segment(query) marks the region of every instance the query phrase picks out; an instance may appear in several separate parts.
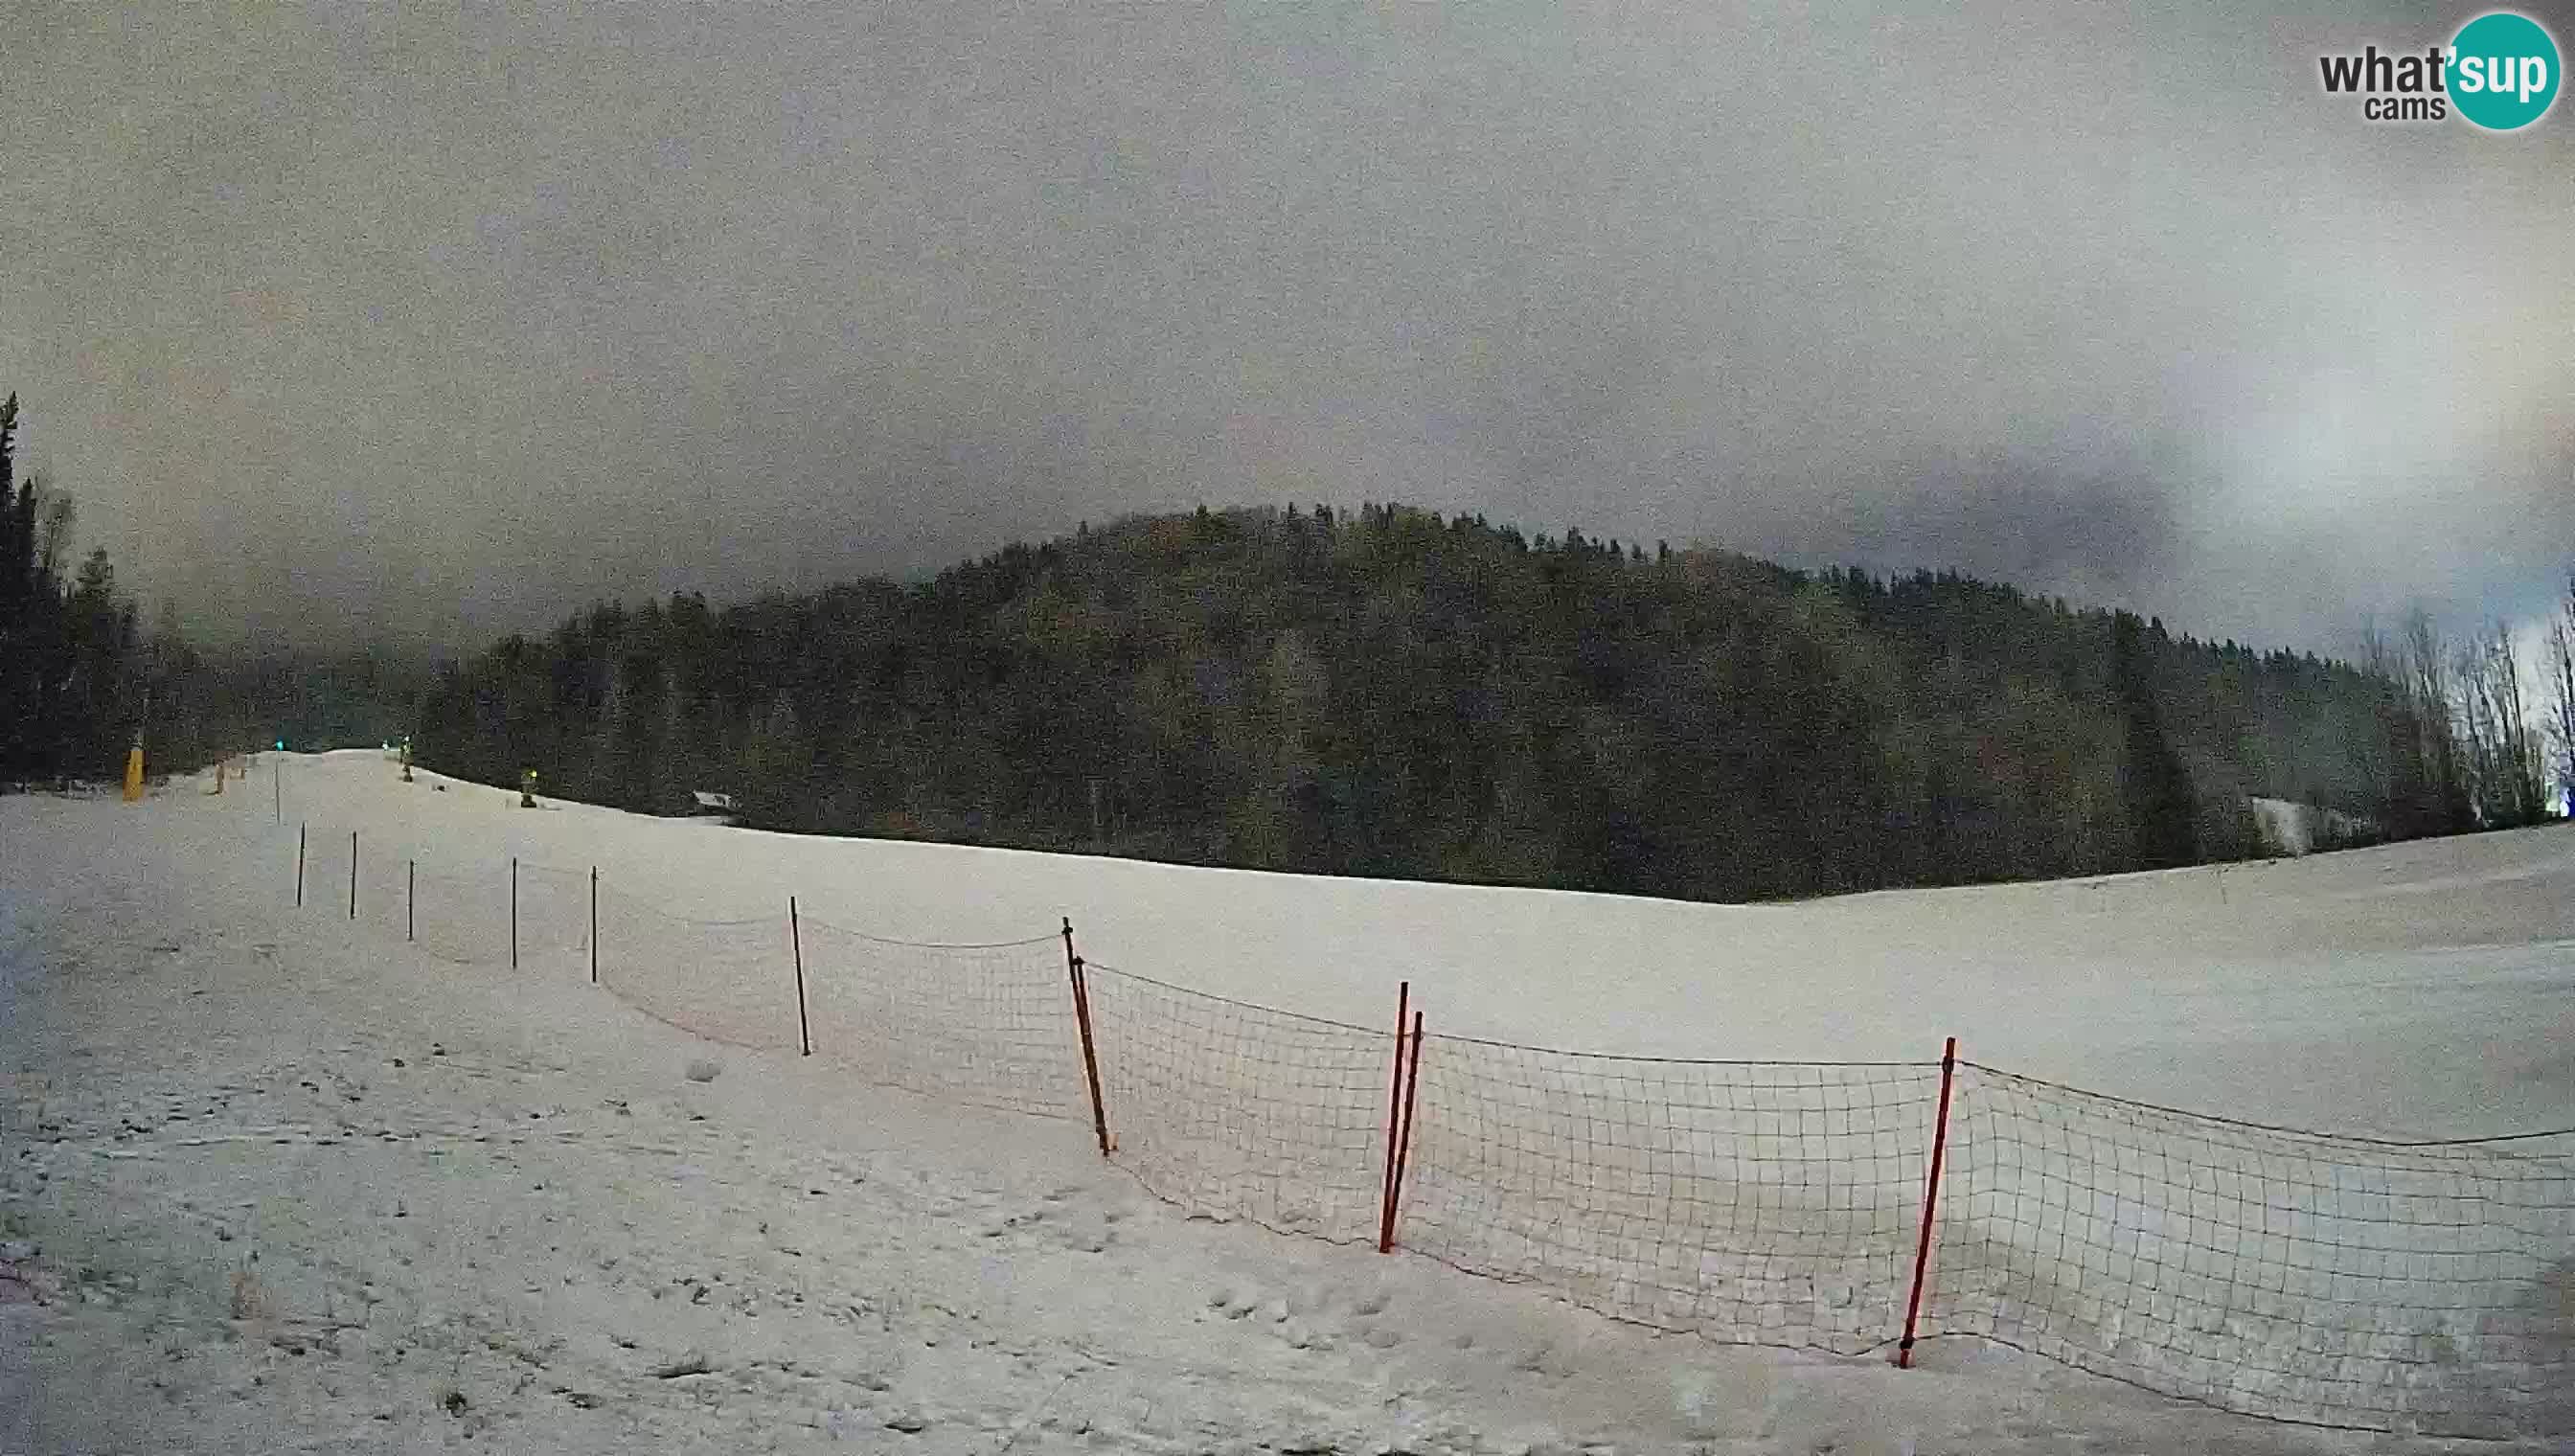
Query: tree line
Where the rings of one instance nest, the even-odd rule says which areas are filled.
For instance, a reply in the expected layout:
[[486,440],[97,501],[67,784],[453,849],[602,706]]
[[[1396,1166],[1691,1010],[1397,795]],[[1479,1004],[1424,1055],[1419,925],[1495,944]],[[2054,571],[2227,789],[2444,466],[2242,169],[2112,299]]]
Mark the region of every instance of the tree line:
[[534,767],[549,791],[654,812],[688,812],[696,789],[726,792],[757,827],[957,840],[1315,872],[1391,875],[1731,899],[2165,866],[2264,852],[2251,796],[2311,804],[2313,842],[2351,842],[2535,822],[2551,812],[2550,778],[2575,787],[2575,581],[2545,635],[2543,682],[2526,683],[2501,625],[2451,644],[2423,612],[2366,639],[2359,664],[2170,637],[2158,622],[2070,605],[1952,573],[1799,572],[1724,551],[1551,537],[1394,506],[1233,511],[1135,519],[1038,546],[1016,545],[913,586],[878,580],[713,609],[699,596],[595,609],[437,672],[384,652],[208,657],[189,645],[169,607],[146,632],[103,550],[72,563],[73,501],[16,465],[17,398],[0,403],[0,784],[114,778],[138,732],[157,771],[284,738],[299,748],[416,736],[423,761],[470,778],[507,783]]
[[72,498],[52,490],[32,471],[21,478],[15,468],[19,404],[14,392],[0,403],[0,783],[111,775],[121,764],[151,693],[179,666],[138,631],[135,603],[119,590],[106,552],[94,551],[74,568],[69,562],[74,511]]
[[723,791],[755,826],[1108,852],[1189,862],[1737,899],[2155,867],[2264,853],[2250,796],[2318,805],[2343,841],[2534,821],[2547,811],[2535,737],[2508,651],[2450,649],[2421,617],[2359,664],[2170,636],[2158,621],[2072,606],[1952,573],[1800,572],[1728,552],[1553,537],[1395,506],[1232,510],[1136,519],[1039,545],[1016,545],[913,586],[874,580],[714,609],[698,596],[590,609],[542,638],[516,637],[442,673],[423,701],[417,741],[424,763],[492,783],[535,767],[547,791],[649,811],[687,811],[693,790]]
[[104,549],[74,560],[75,501],[18,463],[19,400],[14,393],[0,401],[0,787],[114,780],[139,734],[152,775],[187,769],[282,738],[299,747],[372,741],[409,732],[429,671],[428,664],[368,650],[323,656],[307,653],[207,653],[190,643],[173,605],[163,604],[147,629]]

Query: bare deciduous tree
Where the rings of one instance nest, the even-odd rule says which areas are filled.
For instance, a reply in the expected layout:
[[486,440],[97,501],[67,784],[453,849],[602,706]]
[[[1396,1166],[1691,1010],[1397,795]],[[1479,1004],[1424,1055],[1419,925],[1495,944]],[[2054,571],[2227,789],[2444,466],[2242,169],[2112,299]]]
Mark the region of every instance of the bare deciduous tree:
[[2545,816],[2545,759],[2533,728],[2508,625],[2496,620],[2488,631],[2460,646],[2452,673],[2456,728],[2466,782],[2478,821],[2489,827],[2527,825]]
[[2419,605],[2407,614],[2398,659],[2406,698],[2420,740],[2420,758],[2427,776],[2439,833],[2469,827],[2472,813],[2454,715],[2456,699],[2452,664],[2430,613]]
[[2575,812],[2575,576],[2570,576],[2566,593],[2552,617],[2547,637],[2547,664],[2553,699],[2549,706],[2552,734],[2556,741],[2559,784],[2569,803],[2571,812]]

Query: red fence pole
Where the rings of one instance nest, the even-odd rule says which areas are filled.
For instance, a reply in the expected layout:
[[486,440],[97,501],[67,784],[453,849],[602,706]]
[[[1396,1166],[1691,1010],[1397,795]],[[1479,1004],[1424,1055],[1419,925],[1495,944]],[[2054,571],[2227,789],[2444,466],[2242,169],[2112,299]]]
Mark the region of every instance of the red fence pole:
[[514,970],[519,967],[518,924],[518,857],[514,855],[511,859],[510,902],[510,941],[511,965]]
[[591,981],[595,984],[599,982],[598,957],[598,935],[597,896],[598,872],[595,864],[590,870],[589,897],[589,948]]
[[304,900],[304,887],[306,852],[306,845],[308,826],[300,821],[299,826],[298,855],[296,869],[296,894],[295,903],[300,909]]
[[1064,917],[1063,930],[1073,996],[1083,1052],[1088,1089],[1094,1114],[1096,1136],[1103,1156],[1108,1157],[1113,1150],[1106,1122],[1101,1083],[1098,1070],[1084,959],[1076,951],[1073,929],[1069,917]]
[[1401,1102],[1406,1063],[1404,1038],[1408,1005],[1408,980],[1399,981],[1393,1067],[1390,1084],[1387,1140],[1380,1184],[1380,1222],[1379,1253],[1389,1252],[1391,1248],[1395,1172],[1397,1161],[1397,1144],[1400,1136]]
[[791,944],[793,949],[800,1027],[801,1055],[811,1056],[810,1027],[801,952],[801,931],[796,899],[792,894],[790,900],[791,924]]
[[1412,1014],[1410,1058],[1405,1073],[1400,1131],[1386,1211],[1381,1251],[1391,1252],[1402,1188],[1408,1168],[1408,1158],[1413,1126],[1418,1074],[1423,1039],[1422,1014],[1417,1008]]
[[1933,1229],[1951,1097],[1957,1039],[1953,1036],[1946,1038],[1941,1064],[1941,1089],[1914,1268],[1903,1333],[1898,1346],[1898,1368],[1909,1368],[1910,1354],[1916,1338],[1916,1324]]

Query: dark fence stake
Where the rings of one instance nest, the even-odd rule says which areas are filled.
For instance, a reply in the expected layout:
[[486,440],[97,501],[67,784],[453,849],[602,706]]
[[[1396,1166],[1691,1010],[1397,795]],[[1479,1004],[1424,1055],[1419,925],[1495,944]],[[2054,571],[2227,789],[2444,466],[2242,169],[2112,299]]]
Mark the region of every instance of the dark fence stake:
[[354,828],[351,833],[352,858],[349,882],[349,897],[348,902],[349,918],[354,921],[356,917],[356,897],[358,870],[359,831]]
[[1941,1063],[1942,1077],[1939,1103],[1914,1267],[1903,1332],[1898,1347],[1898,1368],[1909,1368],[1910,1354],[1916,1338],[1916,1323],[1933,1229],[1934,1215],[1944,1154],[1955,1059],[1956,1037],[1946,1037]]
[[304,888],[307,832],[309,827],[300,821],[296,873],[296,886],[295,903],[300,908],[304,901]]
[[1400,1134],[1400,1109],[1406,1062],[1404,1038],[1408,1009],[1408,980],[1399,982],[1393,1065],[1389,1090],[1387,1138],[1380,1182],[1380,1212],[1379,1253],[1390,1252],[1397,1145]]
[[589,899],[589,946],[591,981],[595,984],[599,982],[598,926],[597,903],[598,872],[595,864],[590,870]]
[[1071,920],[1067,916],[1062,923],[1075,1009],[1081,1038],[1088,1089],[1094,1114],[1096,1136],[1102,1155],[1108,1158],[1113,1147],[1107,1125],[1096,1054],[1093,1027],[1088,998],[1085,960],[1077,953]]
[[416,866],[416,857],[406,860],[406,942],[415,940]]
[[511,965],[515,971],[519,966],[518,927],[518,857],[513,855],[511,861],[510,898],[510,941]]
[[810,1026],[801,951],[801,930],[795,895],[790,895],[791,943],[793,947],[800,1028],[801,1055],[811,1056]]
[[1391,1252],[1403,1184],[1408,1168],[1408,1156],[1414,1122],[1415,1099],[1423,1034],[1423,1014],[1416,1008],[1412,1018],[1410,1059],[1406,1067],[1400,1131],[1385,1218],[1382,1251]]

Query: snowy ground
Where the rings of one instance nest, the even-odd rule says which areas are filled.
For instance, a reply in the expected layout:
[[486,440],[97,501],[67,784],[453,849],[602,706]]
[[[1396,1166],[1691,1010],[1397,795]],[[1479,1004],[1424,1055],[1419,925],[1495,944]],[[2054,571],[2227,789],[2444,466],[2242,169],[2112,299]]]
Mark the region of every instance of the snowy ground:
[[298,817],[357,827],[449,864],[526,853],[708,916],[762,913],[790,892],[842,923],[932,940],[1042,932],[1069,912],[1097,958],[1201,987],[1375,1024],[1403,975],[1446,1029],[1616,1050],[1843,1057],[1928,1055],[1951,1030],[1981,1059],[2126,1095],[2351,1129],[2484,1132],[2575,1123],[2575,831],[2552,829],[2233,869],[1748,908],[1236,873],[964,849],[769,836],[567,806],[529,814],[497,789],[412,783],[373,753],[287,759],[282,833],[265,764],[219,798],[181,781],[147,803],[0,798],[0,1451],[125,1450],[1370,1450],[2056,1451],[2436,1449],[2227,1417],[1965,1343],[1927,1346],[1921,1370],[1659,1338],[1433,1265],[1182,1218],[1100,1159],[1082,1130],[861,1086],[822,1061],[709,1047],[572,978],[450,964],[285,905]]
[[[371,851],[441,863],[599,865],[604,883],[703,918],[779,914],[793,893],[811,913],[901,939],[980,940],[1049,932],[1068,914],[1093,959],[1212,991],[1374,1026],[1390,1021],[1395,981],[1408,976],[1434,1030],[1640,1055],[1935,1059],[1946,1034],[1971,1058],[2109,1093],[2302,1126],[2434,1135],[2575,1124],[2575,825],[2392,846],[2383,850],[2085,880],[1863,895],[1785,906],[1709,905],[1609,896],[1271,874],[965,847],[777,835],[561,803],[523,812],[514,792],[422,776],[408,786],[373,752],[285,758],[282,839],[266,831],[263,893],[289,890],[296,822],[364,829]],[[184,811],[253,827],[271,818],[273,755],[263,754],[248,783]]]

